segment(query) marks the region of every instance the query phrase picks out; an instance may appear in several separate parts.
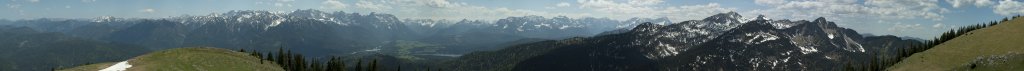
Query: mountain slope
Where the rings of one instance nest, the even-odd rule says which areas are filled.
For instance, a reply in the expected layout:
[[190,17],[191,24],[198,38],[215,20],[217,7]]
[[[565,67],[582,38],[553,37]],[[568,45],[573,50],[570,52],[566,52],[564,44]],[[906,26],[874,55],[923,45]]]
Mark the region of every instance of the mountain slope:
[[452,69],[456,71],[508,71],[517,66],[516,64],[521,62],[524,60],[548,53],[551,51],[560,47],[563,47],[571,45],[577,45],[585,41],[583,38],[572,38],[564,40],[555,40],[541,41],[533,43],[528,43],[510,46],[504,49],[499,50],[495,51],[483,51],[466,54],[456,59],[448,61],[442,62],[443,68]]
[[[840,27],[833,23],[823,18],[819,18],[812,21],[798,21],[778,20],[756,19],[729,31],[715,39],[696,47],[692,47],[680,52],[678,56],[667,57],[659,63],[686,63],[684,64],[663,64],[667,67],[677,67],[667,69],[672,70],[835,70],[842,66],[841,64],[847,62],[866,62],[872,58],[872,53],[880,53],[887,49],[902,48],[907,47],[902,45],[906,45],[920,43],[912,40],[903,40],[893,36],[863,36],[853,30]],[[782,24],[784,23],[791,23],[787,26]]]
[[[546,64],[523,64],[526,63],[541,63],[547,60],[538,60],[537,58],[551,57],[552,58],[567,58],[559,60],[572,60],[585,59],[590,60],[587,58],[568,58],[571,57],[584,57],[582,56],[546,56],[553,54],[566,54],[575,55],[588,54],[592,51],[577,51],[580,50],[593,50],[591,49],[574,49],[577,48],[587,48],[594,47],[604,49],[613,48],[621,48],[624,50],[614,50],[617,51],[630,51],[629,54],[634,55],[660,55],[661,50],[675,50],[662,48],[654,49],[654,46],[633,46],[631,40],[637,40],[658,39],[671,40],[681,38],[713,38],[714,34],[694,34],[706,31],[723,31],[740,23],[736,21],[737,13],[732,12],[716,15],[722,17],[709,17],[709,21],[693,21],[688,24],[678,24],[667,27],[662,26],[652,27],[656,24],[648,23],[637,26],[634,30],[651,29],[674,29],[661,31],[653,30],[646,30],[647,32],[627,32],[630,33],[648,33],[652,35],[645,35],[642,37],[632,37],[637,34],[615,34],[585,38],[576,38],[553,41],[546,41],[514,45],[501,50],[493,51],[474,52],[463,57],[448,65],[455,65],[450,69],[470,71],[496,71],[521,70],[521,66],[546,66]],[[643,59],[648,58],[645,56],[634,56],[627,59]],[[675,35],[680,37],[662,37],[666,35]],[[573,62],[581,62],[585,63],[588,61],[570,61]],[[686,28],[684,31],[682,27],[690,27],[695,29]],[[692,42],[690,41],[680,40],[679,42]],[[720,21],[712,21],[710,20],[725,19]],[[634,68],[637,69],[653,69],[651,68]],[[569,61],[554,61],[557,62],[571,62]],[[546,70],[559,70],[557,69],[543,69]],[[499,69],[484,69],[487,68],[497,68]],[[631,48],[633,47],[645,47],[643,48]],[[642,50],[645,52],[635,52]],[[697,25],[701,27],[692,27]],[[659,50],[659,51],[649,51],[651,50]],[[644,65],[649,63],[640,63]],[[613,47],[605,47],[607,46],[615,46]],[[600,61],[592,61],[595,62],[602,62]],[[700,41],[693,41],[694,43]]]
[[104,69],[110,67],[112,65],[114,65],[118,62],[107,62],[103,63],[98,63],[85,65],[69,68],[62,69],[56,71],[95,71]]
[[[972,31],[943,43],[925,51],[914,54],[911,56],[893,66],[888,68],[889,70],[900,71],[918,70],[925,71],[957,70],[953,68],[971,65],[969,62],[992,56],[1000,56],[1004,55],[1013,56],[1008,54],[1015,54],[1024,53],[1024,48],[1021,48],[1021,42],[1024,42],[1024,19],[1016,18],[1016,19],[1001,23],[997,25]],[[1014,60],[1021,60],[1020,57]]]
[[[153,52],[127,60],[131,67],[127,68],[128,71],[283,71],[283,69],[270,61],[265,61],[257,57],[252,56],[247,53],[237,52],[231,50],[207,47],[186,47],[184,48],[176,48]],[[99,64],[82,66],[74,68],[65,69],[71,71],[95,71],[89,69],[98,69],[95,67],[102,67],[100,69],[106,68],[109,63],[101,63]]]
[[73,66],[77,64],[80,64],[96,62],[103,62],[126,59],[130,57],[142,54],[151,50],[140,46],[127,44],[106,42],[81,38],[73,37],[59,33],[49,33],[39,32],[26,27],[0,26],[0,54],[0,71],[37,71],[48,70],[52,68],[58,68],[66,66]]

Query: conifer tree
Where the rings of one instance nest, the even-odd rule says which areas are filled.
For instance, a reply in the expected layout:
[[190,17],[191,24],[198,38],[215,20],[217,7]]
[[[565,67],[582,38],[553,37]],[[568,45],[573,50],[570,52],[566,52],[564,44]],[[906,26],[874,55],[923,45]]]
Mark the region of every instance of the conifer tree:
[[378,71],[378,64],[377,59],[374,59],[370,65],[370,67],[369,71]]
[[312,59],[312,61],[309,66],[310,66],[310,70],[313,71],[325,71],[322,65],[324,63],[321,63],[322,61],[318,59]]
[[336,67],[337,68],[335,64],[336,64],[335,60],[337,59],[334,57],[330,57],[327,61],[326,68],[325,66],[325,71],[336,71]]
[[272,61],[276,61],[274,59],[274,55],[273,57],[272,53],[269,52],[265,54],[267,55],[263,58],[265,58],[265,60]]
[[341,58],[338,58],[338,62],[337,60],[338,64],[336,65],[341,65],[337,67],[340,68],[337,70],[342,71],[347,71],[347,65],[343,62],[345,61],[341,60]]
[[362,70],[362,66],[361,62],[362,64],[361,59],[359,59],[358,61],[357,59],[356,68],[355,66],[355,71],[364,71]]
[[[297,54],[293,55],[295,57],[292,57],[294,62],[293,61],[293,65],[295,69],[294,71],[306,71],[306,67],[308,66],[306,66],[304,61],[301,55]],[[293,54],[290,51],[288,52],[291,54]]]
[[254,51],[255,52],[250,54],[255,56],[256,56],[256,57],[260,62],[262,65],[264,62],[263,56],[260,52],[256,52]]
[[1002,18],[1004,19],[1000,22],[1005,22],[1010,20],[1007,18]]
[[275,60],[277,60],[274,62],[276,62],[285,69],[288,70],[290,69],[290,67],[287,61],[288,61],[288,59],[285,52],[283,48],[283,46],[279,47]]

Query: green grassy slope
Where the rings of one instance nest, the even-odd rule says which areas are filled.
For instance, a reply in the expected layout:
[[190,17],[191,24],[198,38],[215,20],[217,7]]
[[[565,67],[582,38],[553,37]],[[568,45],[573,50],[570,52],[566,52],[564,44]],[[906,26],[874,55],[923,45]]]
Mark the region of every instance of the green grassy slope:
[[94,71],[103,69],[115,64],[117,63],[115,62],[107,62],[103,63],[98,63],[85,65],[72,68],[70,68],[59,70],[57,71]]
[[[943,43],[935,47],[919,53],[914,54],[911,56],[891,67],[887,70],[900,71],[935,71],[960,70],[964,67],[972,65],[972,61],[979,60],[982,58],[990,57],[998,55],[1006,55],[1011,54],[1024,53],[1024,19],[1017,18],[1016,19],[1001,23],[997,25],[986,28],[975,30],[963,35]],[[1002,66],[1005,67],[1015,67],[1013,66]],[[987,67],[978,67],[982,69]],[[1019,61],[1020,59],[1015,60]]]
[[972,61],[967,65],[957,67],[951,70],[960,71],[998,71],[1019,70],[1024,70],[1024,54],[1016,53],[1014,54],[1000,55],[986,56],[976,60]]
[[[133,66],[127,69],[130,71],[283,71],[282,68],[270,61],[261,60],[257,57],[251,56],[245,53],[225,49],[204,47],[187,47],[185,48],[177,48],[153,52],[130,59],[127,63]],[[72,68],[63,69],[69,71],[93,71],[105,68],[113,64],[110,64],[99,63],[101,64],[94,64]]]

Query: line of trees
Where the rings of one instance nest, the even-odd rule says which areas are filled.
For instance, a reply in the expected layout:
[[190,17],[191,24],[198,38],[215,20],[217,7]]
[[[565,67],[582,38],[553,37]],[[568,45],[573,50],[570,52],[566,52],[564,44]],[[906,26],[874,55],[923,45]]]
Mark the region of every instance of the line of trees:
[[974,33],[969,33],[972,31],[997,25],[1004,22],[1010,21],[1012,19],[1023,17],[1019,15],[1009,18],[1004,18],[1000,21],[995,21],[960,27],[955,29],[952,29],[943,33],[939,36],[934,38],[931,40],[924,41],[924,44],[916,44],[904,45],[909,48],[903,48],[896,50],[898,51],[895,55],[887,54],[872,53],[869,62],[847,62],[844,66],[843,70],[850,71],[881,71],[899,62],[916,53],[922,52],[926,50],[930,49],[940,44],[948,41],[963,35],[968,35]]
[[[348,65],[344,62],[346,61],[340,57],[333,56],[326,60],[314,59],[306,59],[302,54],[292,53],[291,50],[286,50],[282,47],[277,50],[277,53],[265,53],[254,51],[247,52],[243,49],[238,50],[241,52],[249,53],[250,55],[261,58],[261,63],[263,63],[262,60],[272,61],[287,71],[382,71],[380,63],[377,58],[369,62],[365,62],[365,67],[362,59],[357,60],[353,69],[348,69]],[[398,71],[402,70],[400,66],[392,69],[393,70]],[[423,71],[433,71],[427,68]],[[439,68],[435,71],[440,71],[443,70]]]
[[258,57],[264,60],[270,61],[278,65],[282,68],[287,71],[379,71],[378,63],[376,59],[372,62],[368,63],[366,67],[363,67],[362,60],[359,60],[356,64],[354,70],[348,70],[347,65],[341,57],[333,57],[333,56],[326,60],[316,59],[307,59],[304,55],[290,52],[292,50],[284,50],[283,47],[278,49],[277,53],[265,53],[254,51],[246,52],[243,48],[238,51],[249,53],[250,55]]

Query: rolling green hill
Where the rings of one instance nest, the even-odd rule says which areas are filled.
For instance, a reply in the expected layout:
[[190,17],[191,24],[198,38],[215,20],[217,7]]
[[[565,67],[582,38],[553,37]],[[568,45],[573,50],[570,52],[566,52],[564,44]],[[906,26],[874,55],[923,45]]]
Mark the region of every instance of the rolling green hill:
[[1024,69],[1024,58],[1019,54],[1024,53],[1024,48],[1022,42],[1024,42],[1024,19],[1017,18],[1012,20],[1000,23],[1000,24],[986,28],[975,30],[967,33],[922,52],[914,54],[911,56],[893,66],[889,67],[888,70],[899,71],[936,71],[959,70],[1019,70]]
[[57,71],[94,71],[103,69],[115,64],[117,62],[104,62],[106,63],[101,63],[89,64],[85,65],[72,68],[70,68],[59,70]]
[[[281,67],[270,61],[261,60],[260,58],[248,55],[247,53],[237,52],[230,50],[217,48],[203,47],[187,47],[185,48],[177,48],[153,52],[130,59],[127,62],[132,66],[126,70],[131,71],[284,71]],[[93,64],[71,68],[61,70],[63,71],[93,71],[105,68],[114,64],[112,63],[99,63],[97,64]]]

